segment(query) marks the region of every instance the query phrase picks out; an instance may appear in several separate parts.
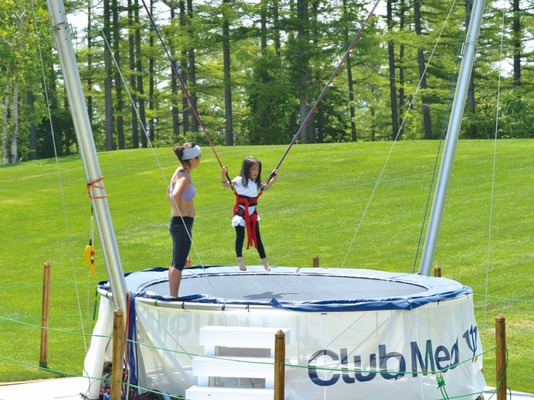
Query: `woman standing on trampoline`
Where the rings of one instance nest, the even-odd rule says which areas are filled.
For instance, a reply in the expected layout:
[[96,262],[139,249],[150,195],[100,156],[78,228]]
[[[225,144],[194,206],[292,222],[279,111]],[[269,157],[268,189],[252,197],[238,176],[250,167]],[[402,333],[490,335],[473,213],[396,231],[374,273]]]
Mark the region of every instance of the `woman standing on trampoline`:
[[169,270],[169,279],[170,295],[177,298],[182,275],[191,246],[192,242],[192,230],[194,219],[196,213],[193,200],[196,194],[196,190],[194,186],[190,175],[191,171],[199,165],[201,157],[201,151],[199,146],[195,143],[186,143],[182,146],[175,146],[174,151],[179,160],[181,165],[174,173],[169,186],[168,197],[171,207],[171,219],[169,225],[169,230],[173,243],[172,261]]
[[233,181],[228,181],[226,177],[228,172],[228,167],[222,167],[221,172],[221,180],[223,187],[227,188],[233,186],[235,190],[236,199],[236,203],[233,210],[234,214],[232,221],[236,233],[235,248],[238,266],[242,272],[247,270],[242,254],[246,228],[248,239],[247,250],[252,244],[256,247],[259,255],[261,264],[264,266],[265,270],[270,271],[270,267],[267,261],[265,250],[261,239],[259,223],[260,218],[256,210],[258,199],[263,191],[268,189],[275,183],[277,176],[277,170],[273,171],[272,177],[267,184],[263,184],[261,177],[262,164],[260,160],[252,156],[248,156],[243,160],[240,175],[236,177]]

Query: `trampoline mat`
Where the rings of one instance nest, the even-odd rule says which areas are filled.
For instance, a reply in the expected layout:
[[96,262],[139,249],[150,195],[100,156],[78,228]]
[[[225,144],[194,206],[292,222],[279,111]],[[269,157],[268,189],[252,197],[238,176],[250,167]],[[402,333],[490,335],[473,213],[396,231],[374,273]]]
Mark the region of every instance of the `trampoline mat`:
[[[183,279],[180,288],[180,296],[188,296],[200,294],[209,295],[220,298],[247,301],[269,301],[274,298],[280,301],[300,302],[305,301],[340,300],[359,298],[374,299],[390,297],[408,296],[427,291],[425,287],[407,283],[355,277],[316,275],[305,274],[301,275],[295,275],[272,273],[241,273],[206,276],[199,276]],[[145,288],[163,296],[169,292],[168,282],[160,282]]]
[[[205,266],[184,269],[179,291],[180,298],[169,297],[168,268],[156,268],[127,274],[125,279],[129,291],[139,297],[169,302],[208,303],[216,303],[266,306],[288,308],[305,311],[320,311],[332,308],[348,310],[367,309],[410,309],[432,302],[450,299],[472,293],[471,289],[447,278],[439,278],[410,274],[370,270],[327,268],[272,267],[270,272],[265,271],[262,266],[250,266],[246,272],[242,272],[235,266]],[[100,288],[109,290],[109,283],[103,282]]]

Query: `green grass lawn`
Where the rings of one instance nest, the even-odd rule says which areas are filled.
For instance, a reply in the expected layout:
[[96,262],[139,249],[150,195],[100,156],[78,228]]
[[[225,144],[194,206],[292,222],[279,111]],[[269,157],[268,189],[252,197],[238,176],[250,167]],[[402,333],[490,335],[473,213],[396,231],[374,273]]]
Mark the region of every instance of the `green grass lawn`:
[[[370,269],[403,272],[418,272],[423,240],[421,236],[439,142],[408,141],[400,142],[295,145],[280,168],[278,182],[260,199],[259,212],[262,218],[262,236],[271,266],[312,266],[314,255],[319,257],[321,266]],[[0,382],[80,374],[94,324],[95,290],[97,282],[108,279],[97,233],[96,276],[90,276],[82,255],[90,237],[91,211],[81,159],[77,156],[57,160],[44,160],[0,167]],[[534,215],[531,204],[534,194],[534,140],[459,141],[434,264],[441,265],[443,275],[473,288],[475,295],[475,312],[485,350],[494,347],[494,320],[499,313],[506,317],[508,348],[508,385],[514,390],[534,392],[530,369],[534,363],[534,302],[532,298],[534,282]],[[167,229],[170,212],[166,197],[167,182],[178,164],[172,149],[109,151],[99,155],[124,272],[169,265],[172,244]],[[230,225],[234,197],[231,191],[221,187],[219,165],[211,149],[204,147],[201,165],[192,174],[197,189],[193,265],[235,264],[233,249],[234,232]],[[217,152],[233,177],[239,173],[241,160],[249,154],[262,159],[265,179],[278,162],[287,146],[218,147]],[[48,366],[53,372],[39,369],[41,307],[43,264],[48,261],[52,264],[52,290]],[[495,386],[495,352],[485,354],[485,376],[489,385]],[[245,252],[247,264],[258,264],[257,252]]]

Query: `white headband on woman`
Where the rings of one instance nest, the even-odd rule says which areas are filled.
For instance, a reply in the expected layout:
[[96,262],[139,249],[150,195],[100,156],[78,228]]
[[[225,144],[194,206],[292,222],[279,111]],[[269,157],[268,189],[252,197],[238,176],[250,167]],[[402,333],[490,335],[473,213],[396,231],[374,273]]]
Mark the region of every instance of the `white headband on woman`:
[[191,148],[184,149],[183,152],[182,160],[189,160],[197,157],[201,155],[201,150],[199,146],[197,145]]

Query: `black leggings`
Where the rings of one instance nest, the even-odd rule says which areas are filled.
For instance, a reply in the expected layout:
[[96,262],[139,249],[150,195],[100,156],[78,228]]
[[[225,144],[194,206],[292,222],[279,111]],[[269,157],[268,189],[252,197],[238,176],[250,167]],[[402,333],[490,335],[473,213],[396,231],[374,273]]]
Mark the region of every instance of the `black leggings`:
[[171,266],[176,268],[179,270],[183,270],[192,244],[192,231],[194,219],[191,217],[172,217],[169,224],[169,230],[173,243],[173,248]]
[[[242,257],[244,240],[245,238],[245,227],[239,225],[235,227],[236,234],[235,247],[236,257]],[[260,233],[259,220],[256,224],[256,229],[257,249],[259,256],[260,254],[260,259],[266,258],[266,255],[263,243],[262,242]]]

